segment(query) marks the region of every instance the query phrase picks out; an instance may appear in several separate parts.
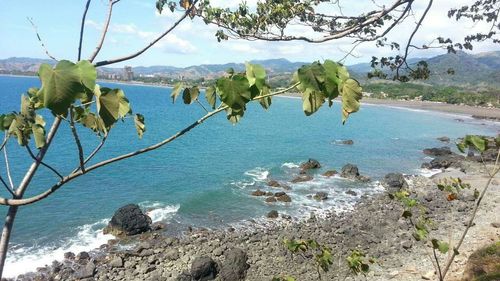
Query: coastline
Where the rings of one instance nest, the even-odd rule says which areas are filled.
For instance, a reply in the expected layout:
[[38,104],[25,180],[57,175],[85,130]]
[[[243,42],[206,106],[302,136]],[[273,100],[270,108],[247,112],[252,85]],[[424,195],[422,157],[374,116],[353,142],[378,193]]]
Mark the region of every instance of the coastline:
[[[401,204],[391,199],[384,192],[377,195],[362,198],[353,211],[338,214],[333,211],[328,212],[324,218],[311,217],[301,221],[292,221],[285,217],[270,219],[267,227],[249,227],[243,230],[215,230],[197,229],[178,238],[165,236],[156,232],[136,236],[121,246],[114,239],[100,247],[101,251],[90,253],[92,259],[88,260],[71,257],[30,274],[22,276],[17,280],[29,280],[34,276],[45,276],[48,280],[58,276],[65,280],[73,280],[91,264],[93,280],[191,280],[181,278],[185,272],[192,270],[191,264],[200,256],[208,256],[223,266],[233,248],[241,249],[247,254],[249,267],[244,280],[271,280],[273,276],[285,274],[293,276],[298,280],[317,280],[317,275],[309,260],[300,255],[291,254],[284,246],[283,239],[313,239],[331,248],[334,256],[334,264],[329,272],[323,275],[329,280],[336,280],[347,275],[347,280],[354,280],[349,274],[344,259],[352,249],[359,249],[378,260],[371,267],[365,280],[433,280],[437,278],[427,244],[417,242],[411,237],[412,227],[401,217],[402,209]],[[429,210],[431,219],[440,225],[431,231],[432,237],[456,243],[474,205],[465,195],[458,200],[447,202],[446,196],[435,187],[438,179],[459,176],[477,188],[482,188],[486,180],[483,169],[478,163],[464,162],[467,172],[463,173],[457,169],[447,169],[429,178],[421,176],[405,175],[410,190]],[[446,280],[461,280],[468,256],[476,249],[500,238],[500,229],[491,226],[500,210],[499,177],[497,176],[479,211],[475,226],[471,230]],[[72,267],[76,272],[67,270]],[[444,261],[445,255],[439,257]]]

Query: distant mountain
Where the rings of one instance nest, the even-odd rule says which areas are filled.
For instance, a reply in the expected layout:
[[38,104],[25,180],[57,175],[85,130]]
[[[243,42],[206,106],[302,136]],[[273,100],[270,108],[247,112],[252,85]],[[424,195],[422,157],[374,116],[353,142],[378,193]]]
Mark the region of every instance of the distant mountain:
[[[428,64],[431,74],[430,79],[423,81],[428,84],[465,87],[482,86],[500,86],[500,51],[494,52],[487,52],[473,55],[462,52],[458,52],[455,54],[446,54],[426,59],[422,58],[414,58],[409,60],[409,65],[415,65],[418,61],[425,60]],[[366,79],[366,73],[370,71],[371,67],[369,63],[363,63],[350,66],[349,69],[357,77],[361,79]],[[451,69],[454,71],[454,75],[450,75],[447,71]]]
[[[426,59],[414,58],[410,60],[410,65],[422,60],[426,60],[432,72],[431,78],[424,83],[439,85],[449,85],[469,87],[474,86],[500,86],[500,51],[495,52],[489,52],[473,55],[462,52],[455,54],[446,54]],[[174,78],[196,79],[201,78],[211,79],[222,75],[227,69],[232,68],[236,71],[242,71],[246,66],[242,63],[228,63],[226,64],[207,64],[185,67],[163,66],[133,67],[133,71],[136,76],[153,75]],[[52,60],[28,58],[9,58],[0,60],[0,73],[35,73],[41,63],[55,64]],[[289,74],[306,63],[302,62],[291,62],[286,59],[255,60],[250,62],[263,65],[269,74],[282,80],[289,79]],[[364,80],[371,68],[369,63],[362,63],[349,66],[350,71],[354,77]],[[123,72],[123,68],[112,68],[103,67],[98,69],[100,76],[119,75]],[[455,75],[447,74],[449,69],[454,69]]]

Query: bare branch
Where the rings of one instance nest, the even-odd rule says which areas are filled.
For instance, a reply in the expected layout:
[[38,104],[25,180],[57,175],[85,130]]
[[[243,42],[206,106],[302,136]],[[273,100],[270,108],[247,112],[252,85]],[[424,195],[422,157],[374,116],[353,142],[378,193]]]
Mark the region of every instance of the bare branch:
[[172,26],[142,49],[132,54],[119,58],[118,58],[102,61],[95,63],[96,67],[113,64],[116,63],[126,61],[136,57],[140,55],[149,49],[173,30],[189,15],[194,8],[196,3],[198,2],[198,0],[194,0],[190,8],[186,10],[182,17],[177,20]]
[[48,57],[56,61],[58,61],[55,57],[50,54],[43,41],[38,31],[37,27],[34,23],[32,19],[28,17],[27,19],[31,24],[36,34],[37,38],[45,52]]
[[0,146],[0,150],[1,152],[6,145],[8,140],[8,139],[7,135],[6,135],[1,145]]
[[81,23],[80,34],[79,39],[78,56],[77,61],[80,61],[81,59],[82,47],[83,41],[84,29],[85,25],[86,17],[90,4],[91,0],[87,0],[86,4],[82,18]]
[[407,67],[408,66],[407,61],[410,45],[412,45],[412,42],[413,38],[421,26],[429,11],[432,6],[433,2],[433,0],[429,0],[429,2],[423,14],[412,33],[408,40],[408,42],[405,49],[405,53],[403,58],[401,62],[396,69],[396,77],[399,77],[399,73],[400,69],[403,65],[404,63]]
[[39,160],[34,154],[29,146],[30,145],[26,145],[26,150],[27,148],[28,153],[34,161],[39,161],[41,165],[47,168],[53,172],[62,180],[63,178],[63,176],[54,168],[47,164],[42,161]]
[[108,9],[108,13],[106,21],[104,25],[101,37],[99,43],[98,43],[94,52],[89,58],[89,62],[93,62],[93,61],[96,57],[100,51],[103,45],[109,26],[112,14],[113,6],[113,5],[119,1],[120,0],[116,1],[109,0]]
[[196,100],[197,104],[199,104],[204,110],[204,111],[208,113],[209,112],[205,106],[197,99]]
[[[215,110],[208,113],[187,127],[168,138],[160,142],[142,149],[109,159],[95,164],[89,167],[83,172],[80,170],[70,174],[54,185],[49,189],[37,195],[23,199],[8,199],[0,197],[0,205],[18,206],[31,204],[39,201],[47,197],[56,191],[65,184],[91,171],[110,164],[116,162],[136,156],[147,152],[155,150],[169,143],[187,133],[201,124],[206,120],[227,109],[227,106],[222,106]],[[285,89],[269,94],[255,97],[252,101],[255,101],[267,97],[282,94],[291,90],[298,86],[301,83],[299,82]]]
[[434,259],[436,263],[438,271],[439,276],[439,280],[442,281],[443,281],[443,277],[440,264],[439,260],[436,253],[436,250],[433,246],[433,253]]
[[[9,160],[8,156],[7,147],[5,146],[3,150],[4,154],[4,156],[6,168],[7,177],[10,185],[10,187],[13,191],[15,187],[13,181],[10,168]],[[7,138],[7,135],[4,137]]]
[[75,126],[73,112],[73,108],[70,108],[70,127],[78,149],[79,154],[80,168],[83,172],[85,172],[84,155],[83,148],[80,140]]

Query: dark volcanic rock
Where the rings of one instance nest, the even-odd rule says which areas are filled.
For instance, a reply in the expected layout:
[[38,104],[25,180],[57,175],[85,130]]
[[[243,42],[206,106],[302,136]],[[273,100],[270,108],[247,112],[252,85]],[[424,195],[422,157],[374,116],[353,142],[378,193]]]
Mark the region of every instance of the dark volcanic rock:
[[258,189],[250,194],[253,196],[265,196],[266,194],[267,193],[259,189]]
[[225,260],[221,267],[220,278],[224,281],[234,281],[245,280],[246,274],[247,269],[248,270],[249,266],[247,263],[248,258],[246,252],[238,248],[233,248],[226,252],[225,256]]
[[270,211],[267,215],[268,218],[274,218],[272,219],[277,218],[278,218],[279,215],[277,211],[275,210],[271,210],[273,211]]
[[450,142],[450,138],[445,136],[441,137],[439,137],[436,139],[442,142]]
[[278,200],[273,196],[269,196],[271,197],[266,198],[265,202],[270,203],[276,202]]
[[218,270],[216,262],[211,259],[211,258],[207,256],[202,256],[204,257],[199,257],[195,258],[191,265],[191,271],[190,271],[192,279],[197,280],[203,281],[208,280],[214,280],[218,272]]
[[305,170],[316,169],[321,168],[321,164],[316,160],[314,159],[309,159],[308,161],[303,163],[300,165],[300,169],[304,171]]
[[267,185],[271,187],[275,187],[277,188],[281,187],[281,184],[277,181],[275,180],[271,180],[267,182]]
[[282,194],[284,195],[277,196],[276,199],[281,202],[287,202],[287,203],[292,201],[290,196],[286,194]]
[[152,222],[150,217],[143,213],[139,206],[135,204],[130,204],[122,207],[116,211],[108,225],[104,230],[105,233],[109,233],[117,236],[130,235],[134,235],[149,231],[151,228],[151,224]]
[[440,148],[428,148],[423,150],[423,153],[430,156],[438,156],[451,155],[452,153],[449,147],[442,147]]
[[437,157],[430,162],[430,168],[435,169],[445,169],[451,167],[457,168],[461,168],[462,167],[462,163],[461,163],[464,159],[464,157],[457,155],[450,155],[446,156],[441,156]]
[[319,201],[323,201],[328,199],[328,194],[325,192],[318,192],[312,197],[316,200]]
[[312,176],[308,175],[301,175],[295,178],[290,182],[294,183],[297,183],[310,181],[314,178]]
[[382,185],[390,192],[396,192],[403,188],[408,188],[408,185],[405,178],[404,177],[401,173],[390,173],[385,176],[383,182],[382,180]]
[[335,170],[328,170],[330,171],[326,171],[325,173],[321,174],[326,177],[331,177],[339,173]]
[[342,177],[347,178],[353,179],[357,178],[360,174],[359,175],[359,170],[357,166],[352,164],[347,164],[342,168],[341,175]]
[[345,192],[347,194],[353,196],[357,196],[357,193],[356,192],[352,190],[349,190]]

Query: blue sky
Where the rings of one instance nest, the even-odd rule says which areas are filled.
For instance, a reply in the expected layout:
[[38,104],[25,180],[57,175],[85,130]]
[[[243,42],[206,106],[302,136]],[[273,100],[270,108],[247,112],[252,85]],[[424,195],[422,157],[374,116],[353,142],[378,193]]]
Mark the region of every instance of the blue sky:
[[[207,26],[198,19],[185,21],[170,35],[142,56],[126,63],[133,66],[165,65],[184,66],[211,63],[241,62],[254,59],[287,58],[292,61],[309,61],[327,59],[339,59],[349,50],[352,42],[348,40],[342,40],[320,44],[311,44],[300,42],[251,42],[240,40],[218,43],[214,35],[217,28],[213,26]],[[32,18],[50,53],[58,59],[76,60],[80,22],[85,0],[64,0],[26,1],[0,0],[0,32],[2,40],[0,42],[0,58],[19,56],[42,58],[46,57],[27,18]],[[160,16],[154,9],[155,0],[123,0],[115,6],[110,30],[104,46],[97,60],[114,58],[131,53],[148,43],[158,34],[167,28],[180,15],[167,12]],[[456,23],[445,16],[448,9],[454,5],[458,6],[468,0],[438,1],[415,39],[416,44],[426,43],[445,33],[456,39],[481,27],[468,23]],[[93,0],[89,11],[85,30],[83,58],[88,57],[93,51],[100,36],[107,9],[107,0]],[[355,53],[356,57],[349,57],[347,64],[370,61],[371,56],[384,54],[385,50],[375,48],[373,44],[369,43],[359,47]],[[398,27],[390,39],[404,42],[413,27],[411,18],[408,25]],[[353,13],[369,6],[372,1],[343,1],[351,6],[343,8],[345,13]],[[499,50],[499,48],[491,44],[478,45],[475,52]],[[436,50],[423,52],[413,51],[412,56],[432,56],[443,52]],[[235,6],[239,1],[211,0],[216,4],[224,6]],[[418,0],[415,9],[417,15],[422,12],[425,2]],[[256,0],[248,0],[249,6],[255,5]],[[379,3],[390,3],[390,0],[378,0]],[[299,29],[295,32],[309,32]],[[124,66],[124,62],[115,66]]]

